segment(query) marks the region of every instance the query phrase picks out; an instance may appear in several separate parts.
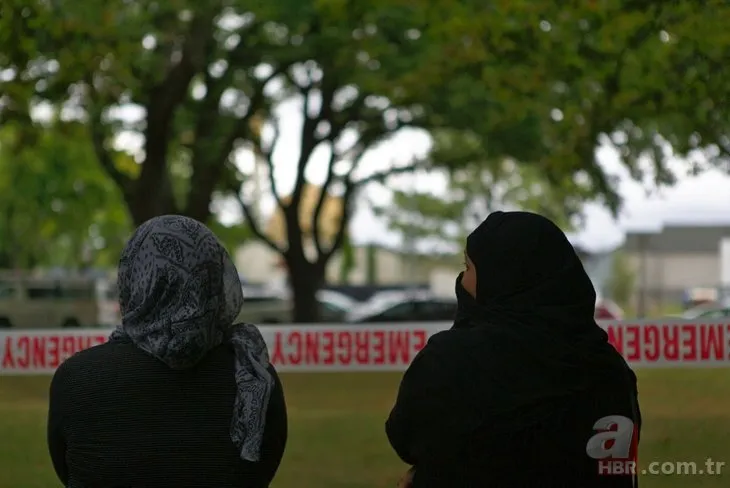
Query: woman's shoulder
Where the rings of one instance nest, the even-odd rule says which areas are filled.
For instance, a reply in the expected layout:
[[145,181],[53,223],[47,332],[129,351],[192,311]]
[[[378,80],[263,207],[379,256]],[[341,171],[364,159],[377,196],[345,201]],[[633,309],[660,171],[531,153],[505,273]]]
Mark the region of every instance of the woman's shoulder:
[[51,389],[58,394],[61,392],[73,390],[82,384],[87,383],[86,378],[90,376],[104,375],[108,371],[112,370],[118,362],[119,354],[127,355],[134,354],[133,345],[121,343],[108,342],[90,347],[77,352],[60,363],[53,375],[51,383]]
[[61,376],[78,371],[82,371],[86,370],[90,367],[96,367],[106,362],[113,361],[115,357],[122,355],[126,356],[136,354],[136,349],[133,344],[120,342],[106,342],[101,344],[95,345],[77,352],[63,361],[57,369],[54,376]]
[[478,328],[454,328],[434,333],[428,340],[424,348],[419,351],[412,364],[418,369],[429,371],[439,370],[441,374],[453,374],[462,375],[464,369],[481,365],[484,361],[493,362],[504,356],[504,352],[500,350],[499,342]]
[[435,368],[443,370],[454,364],[462,359],[465,352],[471,347],[472,335],[468,330],[456,329],[451,329],[438,332],[430,336],[425,345],[418,353],[411,364],[416,368]]
[[223,382],[232,375],[224,374],[233,370],[235,366],[235,358],[232,348],[222,345],[211,350],[202,361],[193,367],[183,370],[173,370],[151,355],[143,351],[132,343],[111,341],[78,352],[61,363],[53,375],[52,384],[59,390],[69,390],[96,388],[106,389],[110,384],[133,382],[143,373],[146,382],[164,384],[173,381],[193,384],[197,381],[208,382],[211,378],[219,379]]
[[482,349],[490,347],[490,341],[486,340],[484,331],[479,328],[452,328],[446,330],[440,331],[430,336],[424,349],[434,354],[450,354],[460,352],[464,352],[475,348]]

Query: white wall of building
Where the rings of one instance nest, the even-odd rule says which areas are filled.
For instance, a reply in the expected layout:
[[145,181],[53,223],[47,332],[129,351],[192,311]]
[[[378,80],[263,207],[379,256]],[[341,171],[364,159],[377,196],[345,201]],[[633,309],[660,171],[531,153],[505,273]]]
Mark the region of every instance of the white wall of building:
[[[405,256],[386,249],[376,249],[375,254],[375,274],[378,284],[387,285],[418,282],[429,283],[441,290],[449,289],[449,293],[453,293],[454,280],[459,271],[458,267],[435,260]],[[286,271],[279,266],[281,257],[266,245],[259,242],[251,242],[239,248],[235,253],[234,260],[239,273],[250,283],[266,283],[275,284],[280,287],[286,283]],[[368,247],[357,247],[353,249],[354,262],[348,276],[348,284],[363,285],[368,283]],[[343,254],[338,252],[329,262],[326,274],[329,283],[340,283]]]

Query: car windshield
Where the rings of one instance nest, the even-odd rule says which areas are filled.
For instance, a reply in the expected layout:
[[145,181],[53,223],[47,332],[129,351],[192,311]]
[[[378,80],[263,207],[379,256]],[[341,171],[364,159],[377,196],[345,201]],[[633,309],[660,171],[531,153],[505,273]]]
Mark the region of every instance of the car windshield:
[[730,308],[730,301],[725,303],[708,303],[697,306],[690,309],[686,311],[681,316],[686,319],[693,319],[701,317],[708,315],[713,315],[718,312],[721,312],[723,309]]
[[371,315],[377,314],[404,300],[405,296],[394,296],[390,295],[388,296],[376,297],[355,307],[348,315],[349,320],[355,321]]
[[355,300],[343,294],[326,290],[320,290],[317,294],[318,301],[337,310],[344,311],[349,311],[356,307],[357,303]]
[[376,295],[366,302],[354,308],[352,312],[348,315],[348,320],[352,321],[356,321],[366,317],[379,314],[387,310],[400,303],[408,301],[424,300],[430,298],[421,293],[413,293],[394,291],[392,292],[383,292]]

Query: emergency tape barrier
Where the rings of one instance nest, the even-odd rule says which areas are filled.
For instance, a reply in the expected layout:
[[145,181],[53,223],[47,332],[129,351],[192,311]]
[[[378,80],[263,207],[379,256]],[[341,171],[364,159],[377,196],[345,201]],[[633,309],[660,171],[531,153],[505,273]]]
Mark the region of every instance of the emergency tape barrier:
[[[380,324],[272,325],[259,327],[269,348],[270,359],[279,371],[309,372],[368,371],[404,371],[432,334],[450,327],[451,323],[410,323],[395,325]],[[634,368],[682,367],[730,367],[730,321],[657,321],[645,320],[641,321],[605,321],[600,324],[607,332],[609,340]],[[64,329],[60,330],[30,330],[0,331],[0,375],[45,374],[51,373],[66,359],[81,350],[105,343],[112,330],[102,329]]]

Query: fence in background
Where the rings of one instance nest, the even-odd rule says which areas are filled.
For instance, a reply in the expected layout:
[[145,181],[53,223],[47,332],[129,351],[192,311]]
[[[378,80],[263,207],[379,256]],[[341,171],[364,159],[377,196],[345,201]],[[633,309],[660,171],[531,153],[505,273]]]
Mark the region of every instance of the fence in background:
[[[450,327],[451,323],[411,323],[396,325],[353,325],[349,324],[261,326],[260,329],[268,345],[271,359],[279,371],[310,372],[375,371],[404,371],[432,334]],[[641,368],[678,367],[730,367],[730,320],[689,322],[685,321],[645,320],[600,323],[607,331],[610,341],[632,366]],[[45,374],[51,373],[67,358],[83,349],[104,343],[111,331],[103,329],[47,330],[0,331],[0,375]]]

